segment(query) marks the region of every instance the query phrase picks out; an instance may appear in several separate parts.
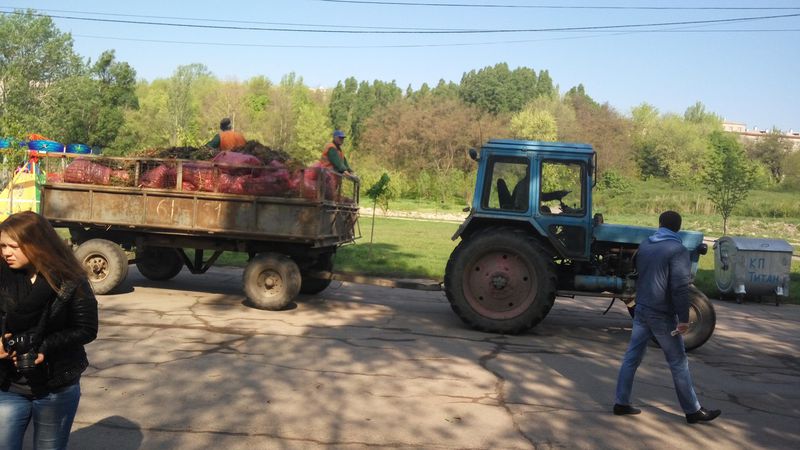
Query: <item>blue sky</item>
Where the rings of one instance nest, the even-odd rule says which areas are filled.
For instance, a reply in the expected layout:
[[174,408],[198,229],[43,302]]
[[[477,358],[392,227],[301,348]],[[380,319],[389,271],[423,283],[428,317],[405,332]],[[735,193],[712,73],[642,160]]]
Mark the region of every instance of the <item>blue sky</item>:
[[[161,22],[234,27],[302,29],[307,31],[289,32],[181,27],[54,18],[59,29],[73,33],[77,53],[95,59],[104,49],[115,49],[118,59],[132,64],[140,78],[151,80],[170,76],[179,64],[203,63],[219,78],[243,80],[261,74],[276,82],[287,73],[294,72],[312,87],[331,87],[349,75],[361,80],[395,80],[398,86],[418,88],[424,81],[433,86],[441,79],[458,82],[465,72],[505,61],[512,68],[522,66],[548,70],[562,92],[581,82],[596,101],[607,102],[623,113],[646,101],[664,112],[681,113],[698,100],[727,120],[746,123],[750,127],[800,130],[800,16],[729,23],[689,24],[605,31],[572,31],[454,34],[420,34],[421,29],[452,30],[494,30],[580,27],[698,21],[795,14],[800,14],[800,1],[775,0],[754,2],[742,1],[508,0],[420,0],[415,3],[518,6],[498,8],[390,5],[312,0],[238,1],[157,1],[116,2],[91,0],[59,1],[26,1],[0,0],[0,12],[18,8],[33,8],[50,15],[126,21]],[[544,6],[759,7],[755,10],[603,9],[519,8],[535,5]],[[347,34],[346,30],[382,30],[401,28],[415,34]],[[722,31],[718,30],[791,30],[787,31]],[[633,32],[658,28],[667,32]],[[398,0],[394,3],[411,3],[415,0]]]

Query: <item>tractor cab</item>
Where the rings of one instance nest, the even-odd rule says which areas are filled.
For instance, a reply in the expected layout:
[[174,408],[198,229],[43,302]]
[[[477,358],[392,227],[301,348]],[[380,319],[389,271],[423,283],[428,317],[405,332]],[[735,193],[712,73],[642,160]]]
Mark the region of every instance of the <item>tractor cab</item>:
[[495,220],[528,222],[542,236],[546,237],[561,256],[577,261],[589,259],[592,236],[592,182],[595,169],[596,154],[590,145],[579,144],[511,140],[491,140],[482,148],[471,217],[462,227],[457,234],[467,231],[472,221]]

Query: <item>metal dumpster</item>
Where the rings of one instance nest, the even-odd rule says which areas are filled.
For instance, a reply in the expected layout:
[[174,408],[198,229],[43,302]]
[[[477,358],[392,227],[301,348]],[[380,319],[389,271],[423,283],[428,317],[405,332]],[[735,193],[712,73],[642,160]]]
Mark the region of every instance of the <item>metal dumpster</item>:
[[776,304],[783,298],[788,297],[789,279],[793,249],[789,243],[783,240],[775,239],[751,238],[724,236],[714,243],[715,257],[715,279],[717,287],[723,295],[734,296],[739,303],[746,297],[760,298],[765,297],[775,297]]

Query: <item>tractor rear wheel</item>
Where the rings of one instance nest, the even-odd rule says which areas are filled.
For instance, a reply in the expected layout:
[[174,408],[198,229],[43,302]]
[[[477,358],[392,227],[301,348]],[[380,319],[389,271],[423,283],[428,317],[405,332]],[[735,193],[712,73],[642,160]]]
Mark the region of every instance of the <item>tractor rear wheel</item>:
[[689,292],[690,305],[689,310],[689,331],[683,336],[685,349],[689,351],[693,350],[701,346],[710,338],[713,333],[715,328],[716,318],[714,307],[705,294],[693,285],[689,285]]
[[[703,345],[711,336],[715,328],[716,318],[714,307],[705,294],[693,285],[689,285],[689,330],[683,336],[685,351],[691,351]],[[634,308],[627,308],[632,318],[634,316]],[[654,337],[650,340],[657,346],[659,346],[658,342]]]
[[520,333],[534,326],[544,319],[554,303],[556,287],[556,277],[552,262],[539,242],[522,230],[508,227],[491,227],[471,235],[461,241],[451,255],[446,268],[444,284],[447,297],[454,312],[466,323],[474,328],[484,331],[508,334]]

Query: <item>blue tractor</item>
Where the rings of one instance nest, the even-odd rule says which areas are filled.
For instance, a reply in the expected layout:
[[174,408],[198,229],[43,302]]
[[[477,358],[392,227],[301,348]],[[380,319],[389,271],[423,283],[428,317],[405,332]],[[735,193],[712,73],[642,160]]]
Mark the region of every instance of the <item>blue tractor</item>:
[[[635,256],[640,242],[656,230],[652,228],[605,224],[601,214],[592,214],[592,191],[596,178],[596,153],[590,145],[580,144],[509,140],[489,140],[479,152],[470,149],[470,155],[479,165],[473,203],[468,216],[453,237],[462,239],[449,258],[445,274],[444,287],[452,309],[467,324],[479,330],[508,334],[520,333],[538,324],[548,314],[557,296],[600,296],[623,300],[632,313],[636,287]],[[690,331],[683,337],[687,351],[699,347],[712,336],[716,320],[713,306],[705,295],[692,285],[690,289]],[[701,231],[680,231],[683,242],[691,254],[692,272],[696,273],[699,256],[708,252]]]

